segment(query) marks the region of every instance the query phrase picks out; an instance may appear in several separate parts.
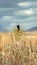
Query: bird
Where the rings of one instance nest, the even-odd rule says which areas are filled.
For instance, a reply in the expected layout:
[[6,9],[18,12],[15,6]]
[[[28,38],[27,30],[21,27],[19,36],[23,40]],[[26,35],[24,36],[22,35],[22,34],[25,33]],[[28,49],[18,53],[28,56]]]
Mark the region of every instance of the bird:
[[18,24],[17,27],[18,31],[20,31],[20,26]]

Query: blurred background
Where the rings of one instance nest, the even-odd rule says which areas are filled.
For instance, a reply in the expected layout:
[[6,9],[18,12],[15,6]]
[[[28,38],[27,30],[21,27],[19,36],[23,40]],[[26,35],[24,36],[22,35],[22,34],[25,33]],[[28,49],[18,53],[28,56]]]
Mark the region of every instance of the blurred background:
[[37,0],[0,0],[0,32],[4,30],[7,31],[13,31],[19,23],[19,26],[20,24],[21,29],[28,31],[35,31],[36,30],[37,32]]

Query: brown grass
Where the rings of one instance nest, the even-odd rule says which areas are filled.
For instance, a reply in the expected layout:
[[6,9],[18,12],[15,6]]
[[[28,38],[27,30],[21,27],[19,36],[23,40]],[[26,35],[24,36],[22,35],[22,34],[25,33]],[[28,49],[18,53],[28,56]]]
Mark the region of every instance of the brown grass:
[[9,65],[37,65],[37,32],[26,32],[18,31],[20,32],[17,31],[15,32],[10,32],[4,33],[0,33],[0,65],[6,65],[4,64]]

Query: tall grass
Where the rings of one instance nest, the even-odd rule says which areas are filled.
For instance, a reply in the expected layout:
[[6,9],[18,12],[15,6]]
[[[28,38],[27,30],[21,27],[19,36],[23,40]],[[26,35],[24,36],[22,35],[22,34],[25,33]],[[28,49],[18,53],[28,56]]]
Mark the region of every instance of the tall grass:
[[[27,40],[25,41],[24,35],[23,35],[24,33],[21,32],[21,33],[20,32],[16,34],[15,32],[15,35],[16,37],[15,38],[16,38],[14,42],[13,37],[11,33],[11,39],[12,39],[12,42],[9,43],[7,44],[6,45],[4,44],[4,47],[3,48],[4,50],[2,50],[0,49],[0,65],[37,65],[37,43],[33,47],[31,43],[32,43],[30,39],[30,47],[28,47],[26,46],[26,42]],[[3,55],[3,52],[4,52],[4,55]],[[20,33],[20,34],[19,33]],[[21,35],[22,35],[22,36]],[[22,36],[23,36],[23,37]],[[22,38],[21,37],[22,37]],[[21,39],[20,38],[21,38]],[[19,40],[20,39],[20,40]],[[2,51],[2,52],[1,52]]]

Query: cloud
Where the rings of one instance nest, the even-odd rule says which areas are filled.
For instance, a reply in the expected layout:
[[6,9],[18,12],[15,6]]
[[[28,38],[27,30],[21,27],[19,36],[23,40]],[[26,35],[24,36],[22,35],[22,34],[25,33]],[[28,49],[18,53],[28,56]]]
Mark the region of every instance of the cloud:
[[25,19],[24,19],[27,24],[31,25],[32,23],[33,26],[37,26],[37,16],[33,16],[29,17]]
[[14,22],[14,18],[15,19],[17,18],[14,16],[3,16],[0,20],[0,22],[1,26],[2,24],[6,24],[6,25],[12,22]]
[[23,7],[27,7],[25,6],[29,7],[27,6],[37,5],[37,2],[20,2],[22,3],[17,3],[18,6]]
[[37,14],[37,8],[29,8],[31,9],[21,10],[17,10],[16,13],[18,15],[28,15]]
[[31,3],[23,2],[22,3],[18,3],[17,5],[22,7],[25,6],[29,6],[30,4]]
[[30,9],[28,10],[18,10],[16,13],[16,14],[21,15],[32,15],[33,13],[34,12]]
[[[34,26],[36,24],[37,26],[36,22],[37,24],[37,16],[33,16],[29,17],[25,19],[16,19],[12,21],[15,21],[10,23],[11,27],[13,25],[21,24],[20,25],[31,25],[33,22]],[[25,24],[23,24],[23,23],[24,23]]]
[[0,8],[0,18],[2,18],[4,16],[14,16],[14,14],[15,8]]
[[0,8],[0,11],[10,11],[16,9],[14,8]]
[[2,19],[6,20],[13,19],[15,17],[13,16],[2,16],[4,17]]
[[12,26],[17,24],[16,23],[11,23],[8,25]]
[[32,1],[25,0],[27,1],[23,0],[19,0],[13,1],[15,0],[8,0],[10,1],[6,0],[1,0],[0,3],[0,24],[2,27],[8,29],[6,30],[10,30],[17,26],[18,23],[20,25],[22,29],[26,29],[32,27],[33,26],[37,26],[37,1],[35,1],[35,2],[31,0]]

